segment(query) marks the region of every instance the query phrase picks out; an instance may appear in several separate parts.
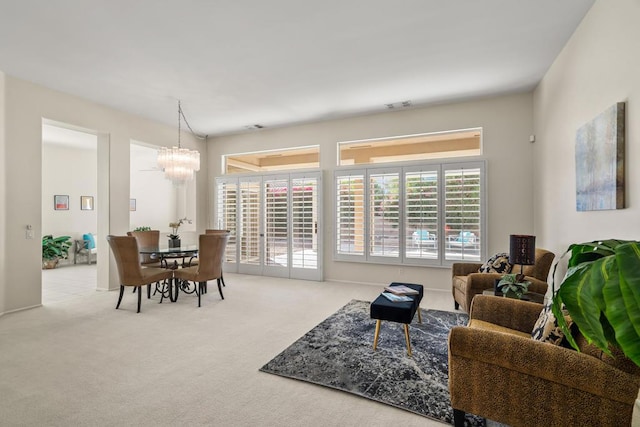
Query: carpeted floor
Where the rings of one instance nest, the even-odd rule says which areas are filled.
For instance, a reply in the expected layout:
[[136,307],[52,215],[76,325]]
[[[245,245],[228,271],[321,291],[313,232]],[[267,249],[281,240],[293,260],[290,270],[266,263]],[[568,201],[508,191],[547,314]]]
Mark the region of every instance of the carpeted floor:
[[[261,368],[261,371],[304,381],[344,391],[448,423],[453,423],[453,412],[449,402],[447,358],[447,334],[453,325],[465,325],[468,319],[467,314],[422,309],[423,324],[417,323],[417,315],[410,327],[413,357],[407,357],[403,328],[401,324],[383,321],[377,351],[373,351],[372,347],[375,325],[375,320],[370,319],[368,302],[353,300],[314,328]],[[468,425],[484,425],[484,419],[468,415]]]

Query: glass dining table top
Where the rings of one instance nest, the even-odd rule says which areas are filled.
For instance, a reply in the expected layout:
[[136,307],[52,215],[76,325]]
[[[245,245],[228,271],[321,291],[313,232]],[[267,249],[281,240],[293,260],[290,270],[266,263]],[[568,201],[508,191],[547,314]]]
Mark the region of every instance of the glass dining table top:
[[139,253],[142,254],[156,255],[164,257],[176,257],[187,256],[195,254],[199,251],[197,245],[184,245],[180,247],[174,248],[155,246],[139,247]]

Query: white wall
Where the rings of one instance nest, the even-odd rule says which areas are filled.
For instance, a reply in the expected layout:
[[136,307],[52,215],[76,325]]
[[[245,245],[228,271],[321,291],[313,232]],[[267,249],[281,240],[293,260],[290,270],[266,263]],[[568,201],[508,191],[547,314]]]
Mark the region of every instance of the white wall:
[[[535,230],[541,244],[558,253],[564,252],[569,244],[605,238],[640,239],[640,168],[636,167],[640,159],[640,109],[640,57],[639,53],[640,27],[637,22],[640,15],[640,2],[636,0],[619,0],[613,1],[597,0],[534,92],[534,121],[537,138],[535,156]],[[626,101],[626,209],[602,211],[576,212],[575,143],[577,129],[613,104],[622,101]]]
[[136,211],[130,211],[130,230],[143,226],[161,231],[161,244],[165,244],[162,240],[172,231],[169,225],[185,217],[191,220],[191,224],[186,223],[180,226],[178,232],[183,244],[197,244],[197,237],[196,226],[197,222],[196,205],[196,180],[176,186],[169,180],[164,177],[163,171],[157,168],[157,151],[159,147],[137,142],[131,144],[130,171],[130,197],[136,200]]
[[[420,282],[430,288],[451,289],[451,269],[336,262],[332,260],[333,234],[333,171],[337,165],[336,143],[342,141],[479,127],[483,128],[484,157],[487,161],[488,203],[488,254],[508,250],[509,233],[533,233],[533,220],[532,159],[538,146],[529,142],[529,136],[533,133],[532,114],[532,93],[514,95],[422,108],[415,108],[290,127],[269,129],[248,133],[210,139],[208,148],[209,182],[221,174],[220,156],[226,154],[316,144],[320,145],[320,166],[324,174],[324,279],[382,284],[394,281]],[[210,223],[214,220],[215,198],[211,196]],[[212,184],[210,190],[212,195],[216,189]]]
[[[0,70],[0,165],[5,166],[6,162],[5,148],[6,146],[6,122],[5,99],[5,74]],[[6,208],[7,204],[6,195],[6,177],[4,173],[0,173],[0,236],[6,236]],[[4,313],[6,288],[4,285],[4,276],[2,272],[6,271],[5,257],[1,255],[6,253],[6,239],[0,238],[0,317]]]
[[[162,170],[156,168],[157,149],[136,144],[131,144],[130,172],[131,176],[130,189],[130,197],[136,200],[136,210],[130,212],[130,229],[143,226],[162,231],[168,230],[168,224],[176,218],[176,192],[170,180],[164,179]],[[160,193],[165,197],[157,197]]]
[[[77,97],[48,89],[26,81],[6,76],[3,99],[5,103],[4,141],[0,139],[0,157],[4,167],[0,170],[0,218],[4,215],[6,228],[0,236],[4,248],[10,247],[11,251],[3,250],[0,254],[0,265],[12,265],[11,269],[0,269],[0,294],[5,293],[0,312],[7,312],[41,304],[41,239],[25,239],[25,226],[33,223],[35,236],[42,236],[42,174],[40,165],[33,167],[33,160],[42,158],[42,120],[46,119],[92,130],[98,134],[98,186],[97,195],[98,235],[123,234],[129,229],[129,161],[131,140],[152,141],[157,145],[170,146],[175,145],[176,135],[175,126],[164,125],[102,106]],[[104,289],[116,289],[118,285],[116,268],[109,251],[100,251],[98,263],[98,286]],[[198,218],[206,218],[207,200],[206,179],[200,179],[197,183],[196,209]],[[182,139],[184,147],[199,150],[205,155],[205,143],[184,132]],[[199,173],[201,177],[207,177],[207,168],[205,163]],[[206,224],[197,224],[198,230],[204,230]]]
[[[42,233],[57,236],[68,235],[75,239],[81,238],[84,233],[97,233],[97,205],[101,202],[97,197],[97,158],[96,141],[92,148],[84,149],[67,147],[55,144],[43,144],[42,167]],[[54,210],[54,195],[69,195],[69,210]],[[94,210],[80,210],[80,196],[94,196]]]

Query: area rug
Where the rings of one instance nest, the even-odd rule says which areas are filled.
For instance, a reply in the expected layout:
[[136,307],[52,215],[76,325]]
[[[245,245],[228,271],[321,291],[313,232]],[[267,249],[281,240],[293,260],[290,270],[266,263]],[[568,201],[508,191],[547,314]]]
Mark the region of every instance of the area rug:
[[[410,326],[410,331],[413,357],[407,357],[403,325],[393,322],[382,321],[377,350],[373,351],[372,346],[376,322],[369,315],[369,302],[353,300],[310,331],[262,367],[261,371],[337,389],[412,412],[433,419],[453,424],[453,411],[450,404],[448,385],[447,337],[450,329],[456,325],[465,325],[469,319],[466,314],[432,310],[422,310],[422,324],[417,323],[417,317]],[[467,414],[466,426],[485,426],[484,419]]]

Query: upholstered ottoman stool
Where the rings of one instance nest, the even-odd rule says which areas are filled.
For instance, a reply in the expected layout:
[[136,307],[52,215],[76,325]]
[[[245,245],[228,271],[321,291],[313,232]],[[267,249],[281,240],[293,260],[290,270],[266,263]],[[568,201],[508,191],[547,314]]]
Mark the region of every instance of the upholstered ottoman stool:
[[370,310],[370,318],[377,319],[374,338],[373,349],[376,350],[382,320],[391,321],[404,324],[405,337],[408,355],[412,356],[411,349],[410,338],[408,326],[411,322],[417,310],[418,316],[420,324],[422,321],[419,306],[423,296],[423,286],[418,284],[401,283],[393,282],[388,286],[398,286],[402,285],[418,291],[418,295],[407,295],[413,300],[404,302],[395,302],[391,301],[381,294],[371,303]]

